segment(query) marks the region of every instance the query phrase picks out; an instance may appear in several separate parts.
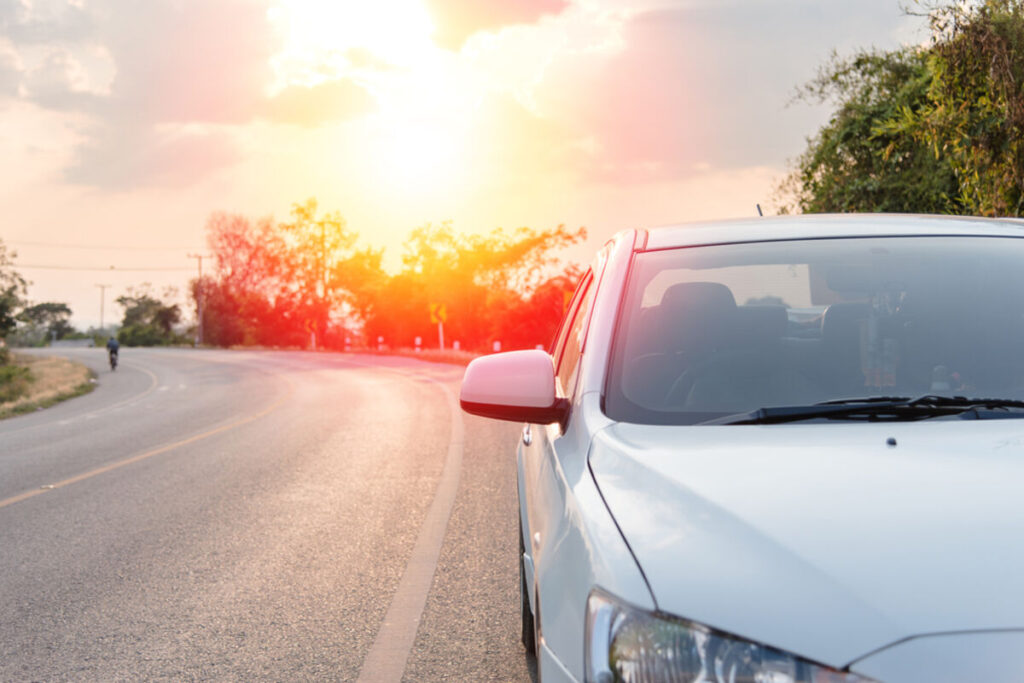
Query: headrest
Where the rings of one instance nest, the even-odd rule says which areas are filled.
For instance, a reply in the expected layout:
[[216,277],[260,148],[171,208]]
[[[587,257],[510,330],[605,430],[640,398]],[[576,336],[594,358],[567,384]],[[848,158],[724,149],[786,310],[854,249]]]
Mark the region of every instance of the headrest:
[[746,341],[759,339],[764,340],[779,339],[786,336],[788,325],[788,317],[786,307],[781,305],[755,305],[751,304],[737,307],[739,331],[740,337]]
[[722,284],[705,282],[676,283],[665,290],[658,308],[658,314],[667,348],[676,351],[699,353],[712,350],[734,335],[737,309],[731,290]]
[[677,311],[698,309],[721,310],[736,309],[736,304],[732,292],[728,287],[719,283],[705,282],[685,282],[674,284],[665,290],[660,303],[663,308]]
[[825,310],[822,320],[822,338],[825,344],[860,342],[859,332],[861,322],[869,316],[869,304],[858,302],[842,302],[832,304]]

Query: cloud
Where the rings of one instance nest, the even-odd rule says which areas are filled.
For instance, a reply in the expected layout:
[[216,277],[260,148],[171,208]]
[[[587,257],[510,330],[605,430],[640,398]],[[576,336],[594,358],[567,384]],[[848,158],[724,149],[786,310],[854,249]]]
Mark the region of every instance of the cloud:
[[17,96],[19,92],[19,87],[22,76],[17,54],[13,50],[7,49],[0,43],[0,101],[4,98],[12,98]]
[[70,183],[113,190],[157,186],[176,187],[188,185],[198,178],[236,162],[239,155],[230,135],[222,130],[180,126],[168,126],[155,129],[148,126],[117,127],[109,125],[102,125],[91,131],[90,141],[79,148],[71,165],[65,170],[64,177]]
[[345,56],[353,68],[357,69],[375,71],[392,71],[396,68],[395,65],[376,55],[371,51],[363,47],[357,47],[349,49],[345,52]]
[[263,4],[246,0],[217,0],[183,4],[169,0],[119,0],[103,28],[103,41],[112,54],[118,72],[112,86],[111,115],[152,122],[196,122],[241,123],[250,120],[262,104],[264,87],[273,78],[268,61],[276,49],[275,37],[266,18],[266,9]]
[[[266,5],[248,0],[184,3],[174,0],[113,0],[98,7],[93,3],[74,6],[65,1],[35,0],[31,5],[1,0],[0,17],[13,27],[12,40],[47,53],[23,74],[25,99],[50,110],[80,112],[92,121],[83,131],[86,137],[65,174],[66,179],[77,184],[119,189],[158,184],[176,185],[196,179],[234,161],[238,157],[230,135],[214,132],[217,126],[249,123],[268,108],[264,89],[272,76],[268,62],[276,47],[274,34],[266,19]],[[85,59],[95,60],[98,53],[108,62],[109,83],[95,87],[96,64],[82,65]]]
[[274,122],[310,126],[316,126],[332,121],[351,118],[370,112],[374,107],[374,101],[371,95],[362,87],[350,80],[345,79],[326,82],[311,87],[299,86],[290,86],[284,89],[267,102],[265,109],[265,117]]
[[558,14],[570,5],[566,0],[518,0],[511,2],[504,0],[426,0],[427,8],[436,26],[434,41],[443,48],[457,51],[469,36],[481,31],[499,29],[503,26],[534,23],[544,16]]
[[95,107],[98,100],[92,91],[88,74],[82,65],[68,50],[57,49],[49,52],[41,63],[28,71],[24,76],[24,85],[27,96],[32,102],[57,111],[82,110]]
[[17,44],[35,44],[59,42],[78,42],[91,39],[95,34],[96,27],[92,14],[80,4],[61,0],[0,0],[0,35]]
[[[273,79],[271,59],[281,48],[281,37],[267,19],[268,0],[205,0],[183,4],[180,0],[109,0],[101,5],[54,0],[0,0],[0,22],[12,46],[10,54],[0,48],[0,95],[18,96],[48,110],[83,113],[91,123],[82,129],[85,139],[64,176],[73,183],[109,188],[128,188],[139,185],[177,184],[200,177],[238,159],[232,136],[223,132],[224,127],[246,125],[258,120],[312,126],[360,115],[374,109],[370,94],[350,80],[327,81],[312,87],[289,86],[269,97],[266,89]],[[34,56],[27,69],[19,64],[18,49]]]
[[786,107],[796,86],[813,75],[835,45],[867,45],[901,29],[902,14],[886,0],[864,0],[853,7],[843,3],[820,3],[815,0],[759,1],[698,1],[624,17],[621,49],[601,54],[564,55],[550,64],[534,94],[540,113],[572,125],[591,153],[578,172],[608,182],[647,182],[685,178],[714,170],[769,165],[796,153],[821,119],[821,112],[808,107]]

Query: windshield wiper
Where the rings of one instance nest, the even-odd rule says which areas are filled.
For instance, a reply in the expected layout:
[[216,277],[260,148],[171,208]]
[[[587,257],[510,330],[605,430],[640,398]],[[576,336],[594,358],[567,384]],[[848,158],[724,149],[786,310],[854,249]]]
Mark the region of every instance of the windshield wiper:
[[[700,423],[707,425],[775,424],[817,419],[864,419],[872,421],[907,421],[954,415],[969,419],[983,419],[995,417],[1009,417],[1008,409],[1024,409],[1024,400],[985,398],[971,398],[960,396],[925,395],[919,397],[877,396],[837,399],[810,405],[764,407],[753,411],[726,416]],[[1000,411],[999,415],[993,415],[991,411]]]
[[814,404],[819,406],[830,405],[849,405],[872,404],[880,403],[885,405],[894,404],[916,406],[929,406],[995,409],[1000,408],[1024,408],[1024,400],[1011,399],[936,395],[929,394],[917,397],[876,396],[836,399]]

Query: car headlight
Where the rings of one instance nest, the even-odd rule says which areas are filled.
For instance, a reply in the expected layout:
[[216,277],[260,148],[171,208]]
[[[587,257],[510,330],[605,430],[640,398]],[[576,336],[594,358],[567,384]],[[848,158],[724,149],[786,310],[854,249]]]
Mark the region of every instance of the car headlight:
[[588,598],[586,624],[586,682],[591,683],[640,683],[670,681],[681,683],[870,683],[870,679],[821,666],[776,649],[723,634],[698,624],[652,613],[622,603],[600,589],[594,589]]

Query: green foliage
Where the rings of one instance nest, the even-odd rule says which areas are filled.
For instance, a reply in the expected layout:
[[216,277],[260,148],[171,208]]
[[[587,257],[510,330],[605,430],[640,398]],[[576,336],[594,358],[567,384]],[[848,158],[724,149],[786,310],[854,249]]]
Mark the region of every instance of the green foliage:
[[837,104],[829,123],[816,133],[780,188],[783,211],[824,212],[870,211],[944,213],[990,215],[1020,215],[1024,206],[1024,14],[1024,0],[987,0],[928,6],[933,38],[926,47],[910,47],[888,52],[862,52],[847,60],[834,57],[800,93],[800,98]]
[[23,304],[23,298],[26,292],[26,282],[13,268],[12,258],[17,254],[8,250],[4,244],[0,241],[0,338],[6,337],[17,325],[16,312]]
[[800,94],[805,99],[837,102],[838,106],[828,123],[812,138],[782,190],[790,193],[790,205],[784,208],[808,213],[829,212],[910,212],[947,213],[956,211],[957,184],[949,163],[933,154],[927,142],[903,131],[908,120],[913,120],[927,103],[931,80],[926,55],[918,50],[910,48],[888,53],[862,52],[849,59],[835,57]]
[[[185,340],[174,331],[174,326],[181,320],[181,312],[178,304],[168,304],[152,293],[147,284],[138,289],[129,290],[128,294],[118,297],[115,301],[125,308],[123,321],[117,337],[120,342],[128,346],[153,346],[180,343]],[[166,291],[164,297],[173,296],[173,291]]]
[[929,94],[930,104],[922,113],[917,128],[919,137],[930,142],[936,155],[948,160],[960,184],[960,200],[967,212],[987,216],[1018,216],[1024,209],[1024,3],[1020,0],[986,0],[979,4],[958,3],[933,10],[931,17],[933,40],[929,53],[929,66],[934,75]]
[[0,368],[0,404],[13,401],[27,394],[32,380],[31,371],[26,367],[4,363]]
[[29,346],[34,345],[42,345],[52,339],[63,339],[72,334],[74,330],[69,321],[72,311],[65,303],[45,302],[24,308],[16,317],[19,323],[13,343]]

